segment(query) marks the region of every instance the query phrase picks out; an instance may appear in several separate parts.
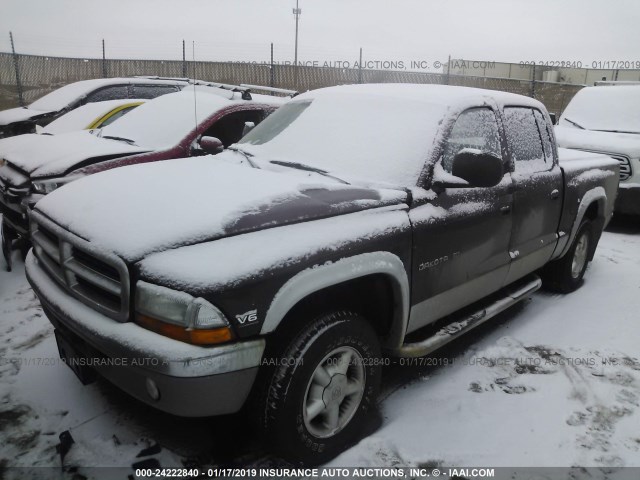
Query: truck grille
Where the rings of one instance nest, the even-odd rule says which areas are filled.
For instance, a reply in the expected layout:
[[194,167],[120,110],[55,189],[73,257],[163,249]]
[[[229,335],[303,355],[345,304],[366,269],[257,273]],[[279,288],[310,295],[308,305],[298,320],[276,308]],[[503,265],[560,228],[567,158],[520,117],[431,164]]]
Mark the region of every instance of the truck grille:
[[619,171],[620,180],[622,181],[626,180],[631,177],[632,171],[630,162],[629,158],[623,155],[613,154],[606,154],[617,160],[620,164],[620,173]]
[[130,286],[128,270],[123,260],[116,256],[96,249],[92,244],[63,229],[34,210],[31,214],[31,238],[35,254],[42,267],[60,284],[76,298],[90,307],[120,322],[127,322],[129,315],[129,298]]
[[619,175],[620,181],[626,180],[632,176],[632,170],[630,161],[629,157],[625,156],[625,155],[595,150],[583,150],[589,152],[596,153],[609,156],[614,159],[618,161],[620,165]]

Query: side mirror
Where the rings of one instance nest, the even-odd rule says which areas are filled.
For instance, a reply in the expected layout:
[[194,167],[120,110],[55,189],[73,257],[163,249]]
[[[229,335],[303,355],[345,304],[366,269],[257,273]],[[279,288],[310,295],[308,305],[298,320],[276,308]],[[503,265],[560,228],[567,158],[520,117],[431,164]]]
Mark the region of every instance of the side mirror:
[[199,139],[198,145],[205,153],[213,155],[220,153],[224,150],[224,145],[217,137],[204,136]]
[[454,157],[452,167],[452,175],[461,178],[469,183],[469,187],[491,187],[497,185],[502,180],[504,173],[502,160],[493,154],[473,149],[465,148]]
[[256,125],[255,122],[246,121],[244,124],[242,135],[243,137],[249,133],[250,131],[254,129]]

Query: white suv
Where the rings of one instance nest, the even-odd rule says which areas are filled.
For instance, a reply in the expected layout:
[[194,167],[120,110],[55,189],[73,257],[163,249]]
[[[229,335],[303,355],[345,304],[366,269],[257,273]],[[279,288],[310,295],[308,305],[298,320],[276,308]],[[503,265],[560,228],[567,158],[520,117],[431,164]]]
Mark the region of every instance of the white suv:
[[555,129],[558,145],[562,147],[608,154],[620,162],[620,186],[615,209],[617,213],[636,215],[640,215],[640,85],[621,85],[586,87],[578,92],[564,111]]

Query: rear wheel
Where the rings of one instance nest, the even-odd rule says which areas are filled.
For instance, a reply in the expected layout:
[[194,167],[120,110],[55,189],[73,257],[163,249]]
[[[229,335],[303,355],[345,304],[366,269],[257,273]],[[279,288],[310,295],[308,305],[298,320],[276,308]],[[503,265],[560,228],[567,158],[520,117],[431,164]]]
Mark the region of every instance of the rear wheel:
[[314,321],[296,336],[281,358],[282,364],[276,368],[268,383],[262,421],[268,436],[278,453],[290,460],[310,465],[325,462],[339,453],[359,439],[368,414],[375,404],[380,381],[381,368],[379,343],[375,330],[361,317],[346,310],[322,315]]
[[543,279],[546,285],[549,289],[563,293],[569,293],[574,291],[582,284],[584,275],[588,265],[592,247],[593,237],[593,226],[590,221],[584,220],[577,231],[576,236],[568,252],[560,259],[554,261],[547,265],[543,271]]

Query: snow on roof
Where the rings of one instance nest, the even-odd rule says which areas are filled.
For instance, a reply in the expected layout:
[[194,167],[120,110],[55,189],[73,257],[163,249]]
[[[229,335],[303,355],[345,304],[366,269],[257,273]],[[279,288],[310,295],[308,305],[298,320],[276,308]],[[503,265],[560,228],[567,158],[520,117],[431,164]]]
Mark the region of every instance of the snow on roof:
[[[240,94],[214,87],[194,87],[189,87],[179,92],[161,96],[140,106],[113,124],[103,128],[103,136],[116,136],[130,139],[140,146],[156,149],[175,146],[190,132],[196,128],[196,116],[198,125],[222,108],[236,104],[246,104],[247,100],[242,100]],[[269,103],[277,105],[283,101],[278,97],[259,95],[252,95],[258,103]]]
[[68,112],[47,125],[40,133],[56,134],[85,129],[93,123],[116,108],[130,104],[141,103],[146,103],[145,99],[122,99],[118,100],[111,100],[89,103]]
[[381,84],[377,85],[353,85],[325,88],[305,93],[295,98],[242,139],[241,145],[259,159],[299,162],[325,170],[345,179],[364,179],[406,186],[416,185],[421,172],[429,159],[444,129],[444,120],[467,108],[484,105],[489,98],[500,104],[528,105],[543,108],[539,102],[522,96],[501,92],[459,87],[427,85]]
[[37,100],[28,106],[28,109],[46,112],[53,111],[58,111],[68,106],[94,90],[98,88],[111,85],[128,84],[143,84],[186,85],[186,82],[174,80],[163,80],[139,78],[105,78],[101,79],[94,79],[81,81],[72,83],[59,88]]
[[490,98],[500,105],[525,105],[546,110],[542,103],[529,97],[507,92],[467,87],[443,85],[413,84],[400,84],[387,83],[383,84],[357,84],[323,88],[305,93],[295,98],[320,98],[326,96],[332,96],[339,92],[351,95],[375,95],[390,98],[411,100],[417,102],[422,102],[444,106],[453,106],[468,103],[470,107],[475,105],[478,98]]
[[606,130],[640,134],[640,85],[617,85],[612,86],[586,87],[579,91],[573,98],[562,114],[560,121],[563,126],[570,126],[576,128],[575,123],[586,129],[593,130]]

